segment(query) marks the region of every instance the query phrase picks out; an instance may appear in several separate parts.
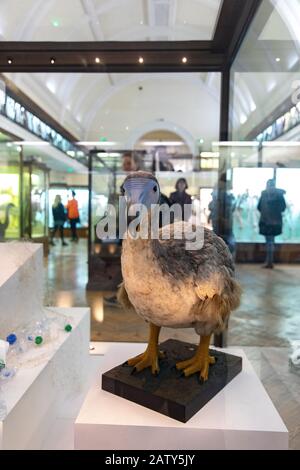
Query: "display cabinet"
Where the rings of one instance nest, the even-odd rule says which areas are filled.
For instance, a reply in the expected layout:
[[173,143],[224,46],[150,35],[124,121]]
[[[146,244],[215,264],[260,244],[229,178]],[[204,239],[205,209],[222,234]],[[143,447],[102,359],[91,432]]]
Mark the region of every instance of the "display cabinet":
[[12,145],[13,144],[0,143],[0,241],[20,238],[21,234],[21,224],[20,215],[21,207],[20,203],[21,189],[21,174],[20,155],[17,147]]
[[[220,144],[218,149],[220,156],[220,167],[219,178],[226,174],[226,193],[232,202],[232,234],[235,240],[237,261],[263,262],[265,257],[265,237],[259,233],[260,212],[258,210],[258,204],[262,193],[266,188],[268,180],[274,180],[276,187],[282,191],[286,204],[286,208],[282,214],[283,221],[282,234],[275,237],[276,247],[275,260],[285,262],[300,262],[300,219],[299,186],[300,169],[299,156],[299,147],[297,142],[291,142],[283,149],[283,142],[264,142],[260,143],[254,142],[231,142]],[[219,181],[219,187],[223,183]]]
[[22,181],[22,188],[23,208],[22,212],[23,220],[23,237],[28,238],[47,244],[48,240],[48,202],[49,180],[49,169],[44,165],[33,160],[23,162]]
[[39,163],[33,159],[28,160],[24,160],[21,147],[17,146],[10,142],[2,142],[0,145],[0,241],[24,238],[43,243],[46,249],[48,244],[48,200],[49,178],[49,170],[46,166]]
[[[118,219],[120,188],[128,172],[124,171],[123,158],[124,152],[114,153],[105,153],[96,151],[90,151],[89,162],[89,276],[87,287],[90,290],[115,290],[122,280],[120,264],[121,246],[121,241],[118,237],[118,229],[115,237],[105,240],[100,240],[97,236],[96,228],[98,223],[108,212],[108,205],[112,205],[116,214],[118,223]],[[194,172],[159,171],[155,173],[160,185],[161,191],[165,196],[169,197],[171,192],[174,192],[176,183],[179,178],[185,178],[189,184],[188,192],[192,197],[194,210],[192,215],[196,215],[196,208],[200,205],[201,219],[206,226],[211,226],[209,219],[209,204],[213,188],[217,182],[217,170]],[[149,161],[145,155],[145,162],[140,157],[139,168],[150,170]]]

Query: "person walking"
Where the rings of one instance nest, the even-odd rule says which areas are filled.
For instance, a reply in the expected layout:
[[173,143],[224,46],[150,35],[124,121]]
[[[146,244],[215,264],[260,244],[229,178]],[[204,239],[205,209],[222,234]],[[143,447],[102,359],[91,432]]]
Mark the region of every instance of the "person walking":
[[259,228],[259,233],[265,236],[266,242],[266,262],[264,267],[272,270],[274,263],[275,237],[282,233],[283,221],[282,215],[286,208],[286,204],[284,196],[285,191],[277,188],[276,187],[274,178],[267,181],[266,189],[262,192],[257,208],[260,213]]
[[54,221],[54,225],[53,229],[51,233],[51,237],[50,244],[55,247],[54,239],[56,232],[59,231],[62,244],[62,246],[67,246],[67,244],[64,240],[64,225],[66,220],[66,216],[65,209],[62,203],[60,195],[56,195],[54,203],[52,207],[52,212]]
[[70,222],[71,232],[72,236],[71,241],[73,242],[77,242],[78,240],[77,230],[76,226],[80,221],[79,215],[78,202],[75,198],[76,194],[74,190],[72,190],[72,199],[69,200],[67,206],[68,218]]

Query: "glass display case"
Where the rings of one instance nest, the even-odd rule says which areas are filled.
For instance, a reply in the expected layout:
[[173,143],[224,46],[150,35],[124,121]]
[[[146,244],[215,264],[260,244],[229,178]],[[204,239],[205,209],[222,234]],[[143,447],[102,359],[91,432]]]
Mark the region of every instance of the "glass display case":
[[121,247],[121,243],[117,236],[113,239],[107,240],[100,240],[97,236],[96,230],[98,222],[106,215],[108,208],[108,204],[112,204],[118,214],[118,198],[120,191],[120,187],[124,178],[122,175],[122,162],[120,153],[113,155],[107,154],[104,156],[101,152],[90,152],[89,159],[89,193],[90,197],[89,204],[89,246],[88,269],[88,280],[87,289],[92,290],[116,290],[122,279],[120,261]]
[[233,231],[237,242],[264,242],[264,237],[259,234],[259,219],[260,215],[257,209],[258,203],[261,193],[265,188],[268,180],[274,178],[274,170],[271,168],[234,168],[232,171],[232,193],[234,197]]
[[33,166],[31,174],[31,238],[38,238],[43,237],[47,235],[47,223],[48,217],[47,210],[47,200],[46,189],[47,191],[46,173],[42,169]]
[[[263,142],[259,143],[253,141],[249,142],[236,142],[220,143],[220,178],[224,177],[226,192],[232,201],[232,235],[236,244],[237,261],[251,261],[264,262],[266,237],[260,233],[261,212],[257,209],[262,193],[266,189],[268,180],[272,180],[275,187],[284,197],[286,208],[281,212],[282,222],[282,233],[275,236],[276,247],[275,252],[275,260],[285,262],[296,262],[300,260],[300,218],[299,185],[300,170],[299,155],[299,142],[291,142],[287,145],[283,142]],[[273,206],[274,202],[269,201],[269,220],[274,212]]]
[[23,205],[22,209],[23,223],[23,236],[43,242],[46,242],[48,235],[48,201],[49,179],[49,169],[44,165],[33,160],[23,162],[22,181],[22,193]]
[[[102,155],[104,154],[93,150],[90,154],[90,173],[89,186],[90,192],[89,223],[89,279],[87,289],[114,290],[121,281],[120,261],[121,247],[121,242],[118,238],[118,230],[114,239],[100,240],[97,236],[96,230],[97,224],[106,214],[108,209],[108,204],[113,205],[118,218],[118,202],[120,194],[120,188],[128,172],[124,171],[123,153]],[[196,208],[200,206],[201,220],[206,226],[211,227],[209,219],[209,204],[213,188],[217,184],[217,170],[192,172],[160,171],[155,173],[160,185],[161,191],[167,198],[175,189],[176,182],[180,178],[185,178],[188,184],[188,193],[192,196],[193,204],[193,217],[196,213]],[[150,171],[147,159],[144,163],[141,159],[138,165]]]
[[20,200],[21,188],[20,181],[21,177],[20,154],[17,147],[10,143],[0,143],[0,241],[12,239],[18,239],[21,235],[20,206]]
[[43,165],[32,160],[24,161],[21,148],[8,141],[0,143],[0,240],[3,241],[12,239],[29,238],[47,244],[48,228],[48,178],[49,170]]

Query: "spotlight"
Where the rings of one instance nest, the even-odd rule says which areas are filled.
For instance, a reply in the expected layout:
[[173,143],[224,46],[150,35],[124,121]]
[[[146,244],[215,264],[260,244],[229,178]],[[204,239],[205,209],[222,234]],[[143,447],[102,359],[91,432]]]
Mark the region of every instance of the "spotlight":
[[281,60],[278,56],[276,59],[276,62],[280,62]]
[[53,58],[52,59],[51,57],[50,62],[52,65],[55,63],[55,59]]
[[12,63],[12,59],[9,58],[7,61],[10,66]]
[[187,58],[185,57],[183,57],[182,60],[183,63],[187,63]]
[[101,58],[97,57],[96,56],[95,61],[98,65],[100,63],[100,59]]
[[139,61],[140,64],[143,64],[144,60],[143,57],[139,57],[138,61]]

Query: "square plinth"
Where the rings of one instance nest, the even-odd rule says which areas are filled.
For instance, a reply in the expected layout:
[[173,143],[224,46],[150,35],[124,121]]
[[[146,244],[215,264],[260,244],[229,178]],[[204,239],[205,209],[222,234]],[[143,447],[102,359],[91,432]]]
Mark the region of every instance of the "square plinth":
[[175,366],[177,362],[191,358],[196,353],[196,346],[192,344],[170,339],[160,345],[160,349],[164,354],[164,358],[160,360],[160,373],[155,377],[148,368],[138,373],[132,374],[134,368],[123,364],[112,369],[102,375],[102,386],[104,390],[168,416],[182,422],[186,422],[205,405],[237,375],[242,369],[242,358],[216,350],[210,350],[210,354],[215,357],[216,363],[210,366],[208,381],[200,384],[198,373],[186,378]]
[[[221,351],[232,355],[242,357],[243,363],[242,371],[204,406],[186,424],[101,389],[99,372],[103,374],[127,359],[145,351],[147,345],[140,343],[93,343],[93,354],[98,355],[100,368],[85,399],[75,423],[75,450],[146,450],[241,449],[288,449],[288,431],[242,349],[230,348]],[[219,351],[212,349],[213,356]]]

